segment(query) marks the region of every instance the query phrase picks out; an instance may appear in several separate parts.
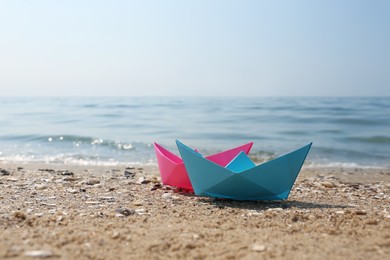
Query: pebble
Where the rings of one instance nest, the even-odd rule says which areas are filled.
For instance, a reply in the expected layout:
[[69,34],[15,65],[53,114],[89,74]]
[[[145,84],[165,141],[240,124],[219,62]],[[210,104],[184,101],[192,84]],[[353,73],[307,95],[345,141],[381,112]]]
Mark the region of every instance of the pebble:
[[49,212],[47,213],[52,214],[56,214],[57,210],[56,209],[52,209],[47,211]]
[[356,210],[355,213],[357,215],[367,215],[367,212],[363,210]]
[[250,216],[260,216],[264,213],[259,212],[255,210],[248,210],[248,211],[247,215]]
[[6,176],[10,175],[10,172],[4,169],[1,169],[0,172],[0,176]]
[[44,184],[39,184],[41,185],[36,185],[34,186],[36,190],[43,190],[48,188],[48,186]]
[[378,220],[374,219],[371,219],[367,221],[366,224],[371,225],[377,225],[379,223]]
[[142,206],[143,205],[143,201],[139,200],[137,200],[133,202],[133,205],[138,206]]
[[162,196],[163,199],[168,200],[172,199],[172,194],[170,193],[164,193]]
[[111,235],[112,239],[118,239],[120,237],[120,233],[118,232],[114,232],[112,236]]
[[184,248],[189,249],[195,249],[197,247],[195,243],[190,242],[190,243],[185,244]]
[[27,218],[25,214],[23,212],[17,211],[13,214],[14,217],[21,220],[25,220]]
[[125,209],[119,208],[115,210],[117,211],[116,212],[124,216],[134,215],[136,212],[135,210],[131,209]]
[[100,202],[98,201],[87,201],[84,203],[92,205],[100,204]]
[[283,211],[283,208],[270,208],[268,209],[266,210],[268,211]]
[[327,188],[333,188],[338,186],[333,182],[329,181],[323,181],[325,182],[321,182],[321,185]]
[[258,252],[262,252],[266,250],[266,246],[261,244],[253,244],[251,248],[252,251]]
[[338,215],[343,215],[346,213],[342,210],[341,210],[334,212]]
[[151,191],[158,190],[156,189],[161,189],[162,187],[163,186],[159,183],[155,184],[151,189]]
[[148,180],[144,177],[140,177],[137,182],[139,184],[147,184],[151,181],[149,180]]
[[136,174],[135,172],[132,172],[128,170],[125,170],[124,172],[124,176],[127,178],[134,178]]
[[68,192],[73,194],[78,193],[78,190],[70,188],[66,190]]
[[79,180],[79,178],[71,177],[66,177],[62,179],[64,180],[62,181],[75,181]]
[[84,183],[87,185],[93,185],[101,183],[100,182],[100,181],[95,179],[91,179],[89,180],[88,180]]
[[52,252],[48,250],[30,250],[32,251],[27,251],[23,254],[26,256],[30,257],[47,258],[52,257],[54,256]]
[[64,176],[73,176],[74,174],[74,173],[67,170],[62,170],[64,171],[58,171],[58,174]]

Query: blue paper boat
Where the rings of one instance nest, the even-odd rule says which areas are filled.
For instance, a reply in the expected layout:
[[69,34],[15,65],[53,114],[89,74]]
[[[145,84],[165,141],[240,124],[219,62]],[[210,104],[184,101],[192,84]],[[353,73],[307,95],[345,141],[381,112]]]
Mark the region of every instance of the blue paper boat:
[[264,163],[256,166],[245,153],[241,153],[234,158],[225,168],[212,162],[179,141],[176,141],[180,153],[183,160],[195,193],[196,195],[237,200],[283,200],[288,198],[290,192],[311,147],[312,143],[302,147],[294,151]]

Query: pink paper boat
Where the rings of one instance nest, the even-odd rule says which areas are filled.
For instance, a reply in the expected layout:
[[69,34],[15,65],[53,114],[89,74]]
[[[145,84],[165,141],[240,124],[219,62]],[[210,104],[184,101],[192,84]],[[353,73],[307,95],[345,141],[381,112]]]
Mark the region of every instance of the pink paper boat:
[[[186,189],[193,190],[192,186],[182,159],[161,146],[154,141],[154,145],[158,164],[161,178],[164,185],[168,185]],[[248,154],[254,142],[251,142],[213,155],[205,157],[209,160],[224,167],[234,158],[242,151]]]

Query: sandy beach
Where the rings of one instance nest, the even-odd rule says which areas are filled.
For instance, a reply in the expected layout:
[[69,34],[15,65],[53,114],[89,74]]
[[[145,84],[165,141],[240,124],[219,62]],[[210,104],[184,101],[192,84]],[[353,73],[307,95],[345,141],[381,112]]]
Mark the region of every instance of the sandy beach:
[[161,185],[157,167],[136,165],[118,166],[78,166],[74,165],[6,163],[2,162],[0,166],[0,230],[0,259],[31,259],[42,258],[65,259],[383,259],[390,254],[390,169],[320,168],[304,167],[295,184],[288,200],[277,202],[242,202],[199,197]]

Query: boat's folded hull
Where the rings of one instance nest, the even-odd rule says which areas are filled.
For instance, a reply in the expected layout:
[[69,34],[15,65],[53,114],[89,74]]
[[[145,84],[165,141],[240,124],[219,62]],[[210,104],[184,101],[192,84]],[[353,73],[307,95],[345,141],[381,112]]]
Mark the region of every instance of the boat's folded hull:
[[[194,190],[193,189],[192,185],[182,159],[177,156],[161,146],[160,144],[154,143],[155,151],[160,174],[163,184],[173,186],[190,190]],[[236,147],[232,149],[212,155],[205,157],[207,158],[215,163],[224,167],[238,154],[242,151],[247,154],[250,150],[253,144],[252,142]]]
[[[237,200],[278,200],[287,199],[289,194],[310,149],[311,143],[301,148],[260,165],[252,167],[245,158],[245,169],[239,169],[233,159],[231,166],[223,167],[207,159],[202,157],[183,144],[177,141],[177,145],[184,163],[194,190],[195,194],[202,196],[208,196],[220,198],[227,198]],[[243,160],[241,157],[234,160]],[[232,170],[238,168],[239,172]]]

